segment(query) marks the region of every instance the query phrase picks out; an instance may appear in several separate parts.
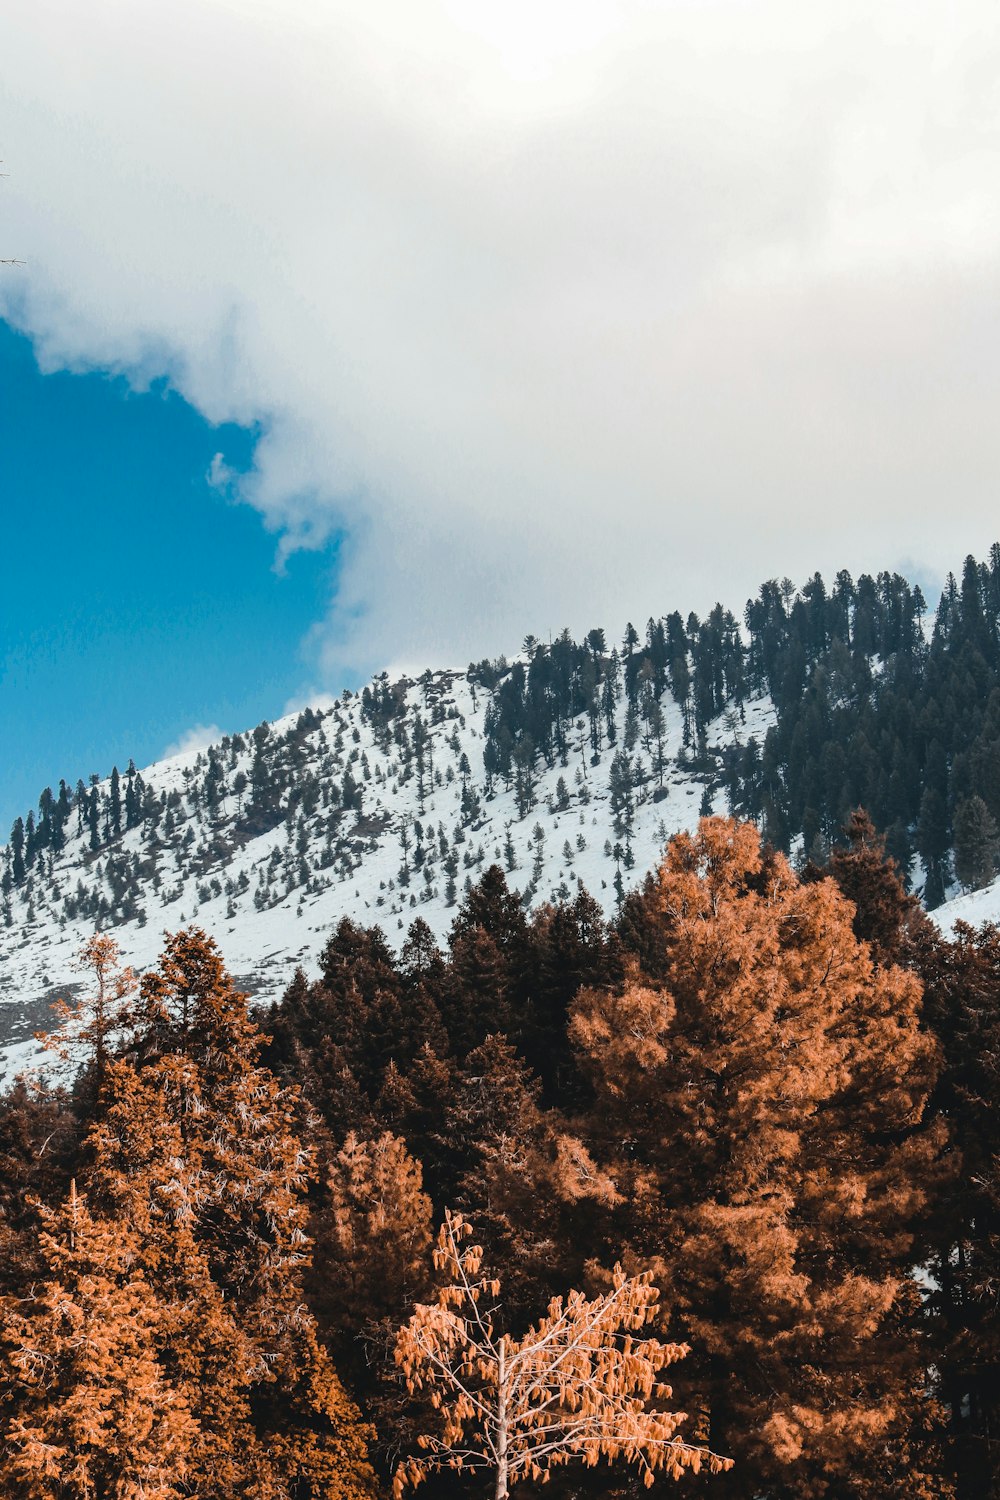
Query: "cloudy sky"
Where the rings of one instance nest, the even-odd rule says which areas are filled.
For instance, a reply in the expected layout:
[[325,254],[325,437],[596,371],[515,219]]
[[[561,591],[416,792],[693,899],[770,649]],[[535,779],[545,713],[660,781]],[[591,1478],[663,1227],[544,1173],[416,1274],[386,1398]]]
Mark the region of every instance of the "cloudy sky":
[[[6,9],[0,67],[0,251],[28,262],[0,275],[0,312],[12,330],[2,379],[23,398],[3,486],[5,508],[29,498],[58,531],[75,505],[95,528],[118,532],[116,442],[143,441],[128,483],[132,545],[176,518],[187,544],[170,550],[175,640],[162,618],[148,640],[138,606],[132,623],[163,708],[154,725],[123,679],[87,748],[111,758],[205,724],[359,678],[387,663],[455,663],[517,647],[522,636],[708,606],[718,597],[738,609],[765,576],[900,566],[930,581],[995,540],[1000,421],[1000,10],[992,3],[609,0],[172,0],[38,0]],[[45,465],[74,445],[92,382],[88,422],[108,425],[101,470],[65,464],[60,492],[46,499]],[[253,650],[209,672],[202,648],[213,632],[285,658],[251,684]],[[58,623],[61,597],[27,527],[16,565]],[[53,687],[73,668],[73,630],[62,621],[63,654],[45,637]],[[219,600],[200,626],[207,555],[219,580]],[[157,675],[170,654],[176,691]]]

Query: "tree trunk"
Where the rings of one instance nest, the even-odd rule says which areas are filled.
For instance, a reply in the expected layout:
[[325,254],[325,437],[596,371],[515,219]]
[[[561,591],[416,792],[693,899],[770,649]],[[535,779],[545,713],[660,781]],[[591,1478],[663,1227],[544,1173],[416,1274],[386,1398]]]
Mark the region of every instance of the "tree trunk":
[[508,1492],[507,1425],[507,1401],[504,1338],[500,1337],[498,1353],[497,1429],[497,1468],[495,1492],[495,1500],[507,1500]]

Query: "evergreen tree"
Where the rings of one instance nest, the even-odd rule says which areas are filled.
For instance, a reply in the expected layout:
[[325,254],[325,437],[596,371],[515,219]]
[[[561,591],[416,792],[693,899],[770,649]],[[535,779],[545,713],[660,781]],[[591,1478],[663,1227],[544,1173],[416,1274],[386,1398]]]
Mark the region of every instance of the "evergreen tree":
[[930,1307],[936,1317],[934,1361],[939,1370],[956,1452],[959,1500],[996,1500],[1000,1493],[1000,1463],[996,1454],[1000,1422],[1000,1316],[995,1289],[1000,1280],[1000,1118],[996,1106],[1000,1081],[1000,929],[988,924],[978,931],[958,922],[953,942],[947,940],[928,922],[917,934],[915,961],[925,985],[925,1011],[945,1055],[932,1105],[939,1120],[947,1125],[952,1149],[951,1169],[934,1200],[927,1267],[931,1277]]
[[27,1296],[0,1300],[0,1410],[4,1436],[0,1451],[0,1482],[5,1492],[32,1500],[51,1500],[55,1496],[121,1496],[123,1500],[178,1500],[194,1491],[200,1430],[181,1383],[171,1378],[157,1352],[168,1336],[171,1311],[158,1297],[139,1266],[139,1251],[130,1224],[95,1218],[74,1186],[67,1202],[58,1209],[40,1209],[39,1247],[43,1270]]
[[91,777],[91,788],[87,803],[87,817],[89,828],[89,847],[92,852],[96,852],[100,847],[100,832],[99,825],[100,809],[98,795],[98,779],[95,775]]
[[115,837],[120,836],[121,830],[122,802],[120,788],[120,776],[116,765],[111,772],[109,799],[109,813],[111,834]]
[[396,1325],[427,1285],[426,1259],[433,1236],[432,1206],[423,1188],[421,1166],[408,1151],[404,1141],[387,1130],[366,1140],[351,1130],[331,1163],[328,1176],[329,1204],[319,1217],[312,1303],[330,1339],[341,1367],[353,1374],[354,1385],[371,1385],[365,1374],[380,1341],[380,1327]]
[[[922,1373],[919,1331],[901,1329],[896,1313],[907,1287],[916,1225],[940,1143],[936,1133],[920,1129],[921,1111],[934,1077],[934,1047],[920,1028],[920,987],[912,976],[890,965],[875,968],[851,929],[853,911],[829,880],[802,886],[781,856],[763,852],[756,829],[707,818],[696,835],[675,837],[659,874],[632,908],[630,922],[652,929],[639,950],[645,971],[634,970],[621,992],[584,991],[574,1006],[572,1029],[581,1062],[596,1088],[598,1136],[591,1145],[623,1195],[616,1231],[640,1259],[670,1266],[669,1311],[696,1349],[683,1403],[702,1414],[694,1431],[738,1459],[732,1493],[820,1497],[856,1493],[870,1444],[896,1450],[912,1438]],[[887,1495],[874,1474],[867,1493]]]
[[852,928],[855,936],[869,944],[873,958],[882,965],[902,962],[906,941],[920,921],[918,901],[906,892],[895,861],[886,853],[886,840],[878,834],[869,815],[861,808],[854,810],[845,829],[847,847],[839,846],[833,851],[827,871],[806,873],[807,880],[815,874],[829,874],[853,906]]
[[72,1005],[58,999],[52,1007],[58,1026],[53,1032],[36,1033],[36,1039],[66,1062],[75,1056],[91,1077],[95,1092],[100,1093],[114,1040],[122,1041],[135,1020],[134,999],[137,983],[133,970],[121,964],[120,947],[108,934],[93,934],[83,946],[78,956],[77,967],[87,974],[91,992]]
[[56,1203],[65,1197],[78,1157],[81,1124],[72,1102],[63,1089],[55,1089],[34,1078],[30,1084],[22,1077],[0,1100],[0,1291],[19,1299],[45,1273],[39,1258],[36,1209],[39,1200]]
[[996,826],[982,798],[976,794],[961,801],[955,809],[954,820],[954,854],[956,879],[967,889],[976,890],[989,883],[996,872],[999,844]]
[[19,816],[15,821],[11,831],[10,843],[13,857],[12,870],[14,885],[19,886],[23,884],[26,876],[26,868],[24,856],[25,840],[25,831],[23,819]]
[[185,1374],[189,1403],[203,1431],[195,1456],[214,1500],[259,1491],[286,1500],[368,1496],[373,1486],[365,1455],[366,1432],[319,1343],[303,1298],[303,1278],[310,1252],[304,1192],[312,1164],[296,1133],[299,1099],[259,1062],[263,1039],[211,941],[195,928],[169,936],[158,968],[142,978],[139,1012],[141,1032],[133,1057],[110,1064],[89,1146],[91,1194],[113,1215],[136,1230],[138,1264],[154,1288],[175,1310],[167,1369]]

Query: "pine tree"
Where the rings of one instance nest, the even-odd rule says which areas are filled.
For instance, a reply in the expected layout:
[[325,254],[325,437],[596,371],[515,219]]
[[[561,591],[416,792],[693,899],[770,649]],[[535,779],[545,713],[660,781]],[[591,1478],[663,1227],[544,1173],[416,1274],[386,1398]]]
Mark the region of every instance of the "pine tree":
[[135,1019],[133,1004],[138,981],[130,967],[122,966],[119,945],[109,935],[98,933],[89,938],[78,953],[77,966],[90,976],[91,993],[73,1005],[57,999],[52,1008],[58,1026],[54,1031],[36,1033],[36,1039],[66,1062],[75,1055],[83,1066],[92,1072],[95,1090],[100,1092],[113,1042],[117,1037],[120,1041]]
[[998,1500],[1000,1488],[997,1436],[1000,1432],[1000,1315],[995,1290],[1000,1280],[1000,1121],[996,1105],[1000,1086],[1000,929],[989,924],[976,931],[960,922],[949,941],[928,924],[918,935],[916,962],[925,984],[925,1009],[944,1050],[944,1063],[932,1103],[936,1114],[949,1128],[953,1168],[934,1198],[928,1264],[933,1283],[929,1302],[937,1320],[934,1359],[940,1373],[957,1459],[959,1500]]
[[852,926],[855,937],[869,943],[873,958],[881,964],[900,962],[908,936],[921,921],[917,899],[906,892],[896,863],[886,852],[886,840],[877,831],[865,809],[858,808],[852,814],[845,829],[848,845],[836,847],[830,859],[827,872],[854,907]]
[[531,1309],[580,1264],[577,1252],[601,1214],[618,1201],[614,1181],[601,1169],[561,1111],[543,1106],[541,1085],[511,1043],[495,1034],[470,1053],[454,1079],[443,1125],[452,1147],[455,1170],[438,1188],[439,1197],[457,1204],[476,1218],[493,1258],[507,1267],[505,1305],[509,1317],[530,1316]]
[[139,1010],[140,1032],[133,1056],[108,1064],[100,1112],[88,1140],[90,1192],[106,1211],[136,1230],[139,1266],[174,1314],[167,1371],[177,1370],[203,1431],[195,1457],[213,1500],[259,1492],[276,1500],[354,1500],[371,1492],[364,1425],[344,1393],[304,1304],[303,1279],[311,1255],[304,1191],[313,1163],[296,1132],[300,1100],[258,1062],[263,1040],[213,943],[195,928],[169,936],[158,968],[142,978]]
[[451,937],[451,960],[446,987],[441,1000],[440,1011],[451,1051],[458,1057],[466,1055],[492,1032],[499,1030],[512,1033],[516,1030],[515,1010],[512,993],[512,966],[507,954],[493,935],[484,927],[476,926],[462,932],[455,927]]
[[422,1171],[402,1140],[387,1130],[374,1139],[363,1140],[351,1131],[329,1171],[330,1206],[325,1227],[319,1236],[318,1275],[325,1323],[334,1331],[340,1348],[355,1339],[364,1326],[390,1314],[397,1317],[426,1285],[426,1258],[433,1238],[431,1201],[422,1189]]
[[38,1257],[36,1209],[38,1201],[57,1202],[64,1197],[78,1158],[80,1123],[75,1108],[63,1089],[55,1089],[40,1080],[20,1078],[0,1100],[0,1292],[19,1297],[43,1272]]
[[[614,814],[614,824],[616,832],[620,837],[630,833],[633,826],[635,805],[634,800],[635,770],[633,759],[625,749],[617,752],[612,761],[609,774],[610,805]],[[626,733],[626,745],[628,737]]]
[[921,1110],[934,1077],[934,1047],[920,1029],[920,989],[914,977],[888,964],[877,969],[851,930],[852,909],[829,880],[802,886],[782,857],[764,852],[756,829],[714,817],[671,842],[665,863],[630,911],[630,925],[647,929],[640,947],[645,974],[635,968],[620,993],[584,991],[574,1006],[571,1032],[596,1092],[600,1137],[591,1147],[622,1193],[618,1232],[641,1258],[660,1257],[669,1270],[671,1316],[696,1348],[684,1404],[701,1411],[702,1433],[739,1459],[735,1494],[814,1497],[841,1495],[872,1442],[899,1442],[910,1433],[921,1358],[917,1337],[901,1338],[891,1314],[907,1282],[916,1215],[924,1205],[940,1138],[920,1129]]
[[25,841],[25,831],[23,819],[18,816],[13,825],[10,837],[10,844],[13,858],[12,867],[13,882],[17,886],[23,885],[26,876],[26,866],[24,857]]
[[171,1380],[157,1355],[170,1314],[136,1264],[139,1252],[129,1225],[94,1217],[74,1185],[69,1200],[59,1209],[40,1211],[39,1245],[44,1270],[26,1298],[0,1300],[0,1409],[4,1438],[0,1453],[0,1488],[29,1500],[52,1500],[52,1496],[119,1496],[126,1500],[177,1500],[187,1494],[200,1435],[197,1421],[177,1383]]
[[111,834],[115,837],[121,836],[121,824],[122,804],[120,788],[120,776],[116,765],[111,772],[109,799],[109,817]]
[[91,776],[91,787],[87,804],[87,817],[89,828],[89,847],[92,852],[96,852],[100,847],[100,838],[99,821],[100,807],[98,793],[99,778]]
[[614,982],[621,975],[616,944],[608,930],[599,904],[582,887],[573,901],[539,908],[531,917],[528,995],[521,1035],[521,1051],[549,1088],[558,1085],[561,1094],[568,1087],[575,1070],[566,1031],[569,1005],[582,986]]
[[925,905],[931,911],[944,900],[944,888],[942,865],[949,848],[947,810],[944,798],[935,786],[929,785],[923,790],[916,833],[916,847],[924,864],[927,875],[923,895]]
[[974,890],[983,887],[992,880],[996,872],[998,852],[1000,845],[996,826],[982,798],[974,794],[957,804],[954,816],[954,854],[956,879],[967,889]]

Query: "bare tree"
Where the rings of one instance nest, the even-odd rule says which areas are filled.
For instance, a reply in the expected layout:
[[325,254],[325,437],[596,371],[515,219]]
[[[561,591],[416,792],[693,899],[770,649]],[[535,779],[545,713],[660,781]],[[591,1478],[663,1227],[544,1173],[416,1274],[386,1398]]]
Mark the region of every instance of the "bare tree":
[[500,1282],[481,1275],[482,1247],[466,1242],[473,1232],[461,1215],[447,1213],[434,1254],[435,1266],[449,1277],[433,1304],[419,1305],[397,1338],[395,1357],[411,1392],[426,1390],[442,1418],[440,1429],[417,1439],[422,1453],[400,1463],[393,1482],[396,1497],[441,1469],[494,1472],[496,1500],[504,1500],[513,1485],[525,1478],[544,1480],[549,1469],[577,1459],[589,1466],[620,1459],[638,1466],[648,1486],[659,1469],[678,1479],[686,1469],[720,1472],[732,1463],[677,1436],[685,1413],[650,1409],[651,1399],[668,1400],[672,1391],[657,1379],[660,1370],[689,1353],[688,1347],[639,1336],[658,1314],[658,1293],[648,1272],[629,1277],[616,1264],[610,1290],[591,1299],[575,1290],[550,1302],[546,1315],[519,1340],[497,1332],[494,1321]]
[[35,1039],[65,1062],[75,1053],[88,1065],[93,1065],[98,1086],[103,1082],[113,1039],[125,1032],[133,1018],[133,1006],[137,980],[132,968],[122,966],[120,948],[112,937],[96,932],[79,950],[77,967],[90,973],[93,989],[75,1005],[58,998],[51,1007],[58,1023],[57,1030],[35,1032]]

